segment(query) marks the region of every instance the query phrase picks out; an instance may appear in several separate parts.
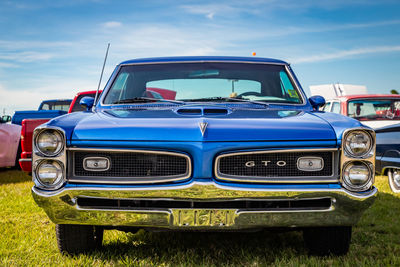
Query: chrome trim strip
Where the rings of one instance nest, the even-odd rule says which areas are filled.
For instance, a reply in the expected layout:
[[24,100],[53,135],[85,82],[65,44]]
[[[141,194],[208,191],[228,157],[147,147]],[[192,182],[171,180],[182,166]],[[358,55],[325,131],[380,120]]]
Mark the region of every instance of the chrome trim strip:
[[19,162],[30,162],[33,160],[30,158],[23,158],[19,159]]
[[[228,153],[217,156],[215,160],[214,168],[214,172],[217,179],[229,181],[244,182],[267,183],[331,183],[339,181],[339,177],[338,170],[334,167],[336,167],[337,155],[338,149],[331,149],[320,148],[316,149],[293,149],[271,150],[240,152]],[[288,152],[332,152],[332,175],[328,176],[318,176],[314,177],[300,176],[299,177],[295,176],[285,177],[281,176],[275,177],[261,177],[243,176],[227,175],[220,173],[219,169],[220,159],[224,157],[239,155],[275,153],[286,153]]]
[[131,153],[160,154],[163,155],[171,155],[186,158],[186,173],[182,175],[159,176],[143,177],[118,177],[84,176],[80,176],[76,175],[75,170],[73,152],[70,156],[72,168],[72,177],[68,177],[68,181],[72,182],[85,183],[108,184],[139,184],[160,183],[183,180],[190,178],[192,174],[192,165],[191,160],[189,155],[182,153],[165,151],[149,150],[125,149],[112,149],[90,148],[67,148],[67,150],[72,152],[76,151],[83,152],[108,152]]

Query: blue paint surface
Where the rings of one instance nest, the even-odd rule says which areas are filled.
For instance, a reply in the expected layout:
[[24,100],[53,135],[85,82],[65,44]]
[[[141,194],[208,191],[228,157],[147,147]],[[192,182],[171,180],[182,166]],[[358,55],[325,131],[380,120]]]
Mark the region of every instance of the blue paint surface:
[[[274,103],[267,106],[257,104],[232,102],[216,103],[208,102],[182,105],[171,103],[155,102],[151,103],[111,106],[105,106],[99,101],[94,112],[79,112],[66,115],[54,119],[47,124],[65,129],[67,140],[67,146],[83,148],[106,148],[152,150],[168,151],[185,153],[190,156],[193,168],[192,177],[185,182],[173,183],[158,186],[184,185],[194,181],[215,182],[214,167],[215,158],[220,154],[228,152],[259,150],[333,148],[340,148],[343,131],[351,127],[361,127],[359,121],[337,114],[314,111],[307,99],[305,104],[298,105],[278,104]],[[165,62],[195,62],[212,61],[252,63],[281,64],[286,65],[286,62],[272,59],[229,57],[180,57],[178,58],[163,58],[141,59],[126,61],[119,64],[147,64]],[[340,188],[340,184],[285,184],[251,184],[227,183],[220,183],[234,187],[247,188],[274,189],[278,188],[297,189]],[[226,109],[225,114],[206,114],[202,111],[198,114],[186,114],[180,110],[191,106],[203,110],[207,108]],[[106,93],[116,75],[119,66],[118,65],[102,94]],[[207,123],[206,131],[202,134],[199,127],[199,123]],[[140,187],[149,185],[124,185],[116,186],[112,187]],[[78,187],[86,185],[70,184],[66,187]],[[107,185],[97,185],[102,188]]]

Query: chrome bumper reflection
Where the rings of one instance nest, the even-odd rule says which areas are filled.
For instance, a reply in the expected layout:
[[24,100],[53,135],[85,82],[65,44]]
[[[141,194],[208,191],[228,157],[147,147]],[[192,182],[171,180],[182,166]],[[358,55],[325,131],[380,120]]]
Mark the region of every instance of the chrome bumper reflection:
[[[365,193],[352,193],[343,189],[293,190],[282,189],[276,190],[258,190],[223,186],[213,183],[198,183],[194,182],[189,185],[174,187],[126,188],[106,187],[87,187],[67,188],[54,192],[43,191],[32,187],[33,196],[38,205],[44,209],[51,220],[58,224],[80,224],[114,226],[155,227],[174,229],[238,229],[272,227],[295,227],[352,225],[356,224],[362,214],[373,202],[377,193],[376,187]],[[125,207],[121,209],[78,206],[78,198],[99,198],[103,200],[162,200],[175,201],[179,200],[202,201],[272,200],[300,200],[324,198],[331,198],[331,206],[324,209],[293,209],[289,208],[273,210],[263,209],[252,210],[229,208],[225,209],[173,208],[133,208]]]

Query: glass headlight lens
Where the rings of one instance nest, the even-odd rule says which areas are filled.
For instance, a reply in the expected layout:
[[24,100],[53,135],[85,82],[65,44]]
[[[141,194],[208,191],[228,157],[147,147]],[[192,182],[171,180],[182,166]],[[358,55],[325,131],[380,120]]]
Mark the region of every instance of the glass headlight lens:
[[363,131],[353,131],[351,132],[345,136],[345,147],[344,145],[345,150],[349,156],[360,157],[365,156],[371,151],[372,147],[372,140],[371,136],[367,133]]
[[36,146],[39,151],[43,154],[47,156],[54,156],[61,152],[62,149],[64,144],[63,137],[60,132],[53,130],[43,130],[36,138]]
[[345,184],[349,187],[353,189],[367,189],[368,185],[368,184],[371,180],[372,174],[370,169],[365,163],[361,162],[352,162],[347,165],[346,166],[343,173],[343,180]]
[[59,162],[55,161],[46,160],[39,163],[39,164],[36,169],[36,177],[40,183],[41,184],[46,187],[56,187],[56,186],[61,184],[63,180],[63,170],[62,166]]

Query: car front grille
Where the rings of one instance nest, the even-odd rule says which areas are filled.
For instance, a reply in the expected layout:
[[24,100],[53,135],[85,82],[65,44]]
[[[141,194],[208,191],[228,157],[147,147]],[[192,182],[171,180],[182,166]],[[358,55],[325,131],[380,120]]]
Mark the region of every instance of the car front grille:
[[332,198],[297,199],[262,199],[242,200],[238,199],[234,200],[206,201],[185,200],[137,199],[115,199],[95,198],[79,197],[77,199],[77,203],[80,208],[87,209],[104,209],[127,210],[138,210],[143,209],[147,210],[152,209],[162,210],[175,209],[233,209],[251,211],[280,211],[303,210],[327,210],[331,208],[332,204]]
[[[71,180],[77,182],[90,182],[119,183],[123,184],[130,183],[147,183],[164,182],[182,180],[190,177],[191,171],[190,159],[187,155],[178,153],[155,151],[125,150],[127,151],[120,150],[116,151],[104,150],[84,150],[72,151],[72,155],[73,172]],[[84,158],[107,158],[110,163],[110,169],[103,171],[98,171],[88,170],[84,168]]]
[[[272,182],[276,183],[285,182],[315,182],[321,180],[321,182],[328,181],[330,182],[338,180],[334,167],[335,155],[335,151],[307,150],[298,151],[294,150],[288,151],[277,151],[259,151],[225,154],[217,157],[216,164],[216,174],[217,178],[225,180],[264,182]],[[302,157],[319,157],[323,159],[324,164],[322,169],[317,171],[307,171],[299,170],[297,166],[297,160]]]

